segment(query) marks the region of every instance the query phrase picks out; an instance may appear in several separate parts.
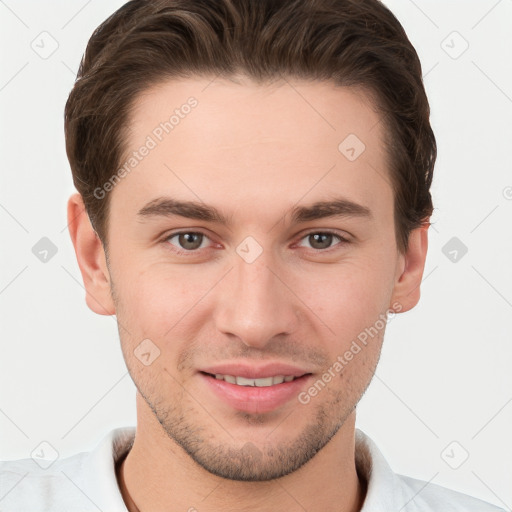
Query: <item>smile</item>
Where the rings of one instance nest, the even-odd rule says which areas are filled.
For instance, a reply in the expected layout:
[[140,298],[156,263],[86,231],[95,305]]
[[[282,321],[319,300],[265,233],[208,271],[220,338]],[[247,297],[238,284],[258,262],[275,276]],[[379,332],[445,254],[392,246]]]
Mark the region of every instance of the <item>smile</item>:
[[248,378],[240,376],[236,376],[219,374],[215,374],[214,377],[218,380],[223,380],[229,383],[234,384],[241,386],[267,387],[293,381],[297,377],[290,375],[288,376],[280,375],[262,378]]
[[296,368],[285,369],[285,365],[276,365],[281,367],[273,370],[267,369],[252,370],[240,367],[238,373],[245,373],[245,375],[233,375],[234,371],[227,373],[218,373],[214,371],[199,371],[199,375],[207,390],[234,410],[243,411],[247,413],[260,414],[273,411],[297,399],[298,395],[314,377],[311,373],[306,373]]

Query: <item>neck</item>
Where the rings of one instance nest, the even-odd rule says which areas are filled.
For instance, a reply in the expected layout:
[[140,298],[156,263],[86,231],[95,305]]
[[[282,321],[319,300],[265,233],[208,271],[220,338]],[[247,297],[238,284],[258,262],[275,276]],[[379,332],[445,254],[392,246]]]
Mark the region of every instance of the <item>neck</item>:
[[359,480],[355,464],[355,414],[353,412],[331,441],[308,462],[298,470],[281,478],[264,482],[247,482],[227,480],[210,473],[198,465],[166,435],[159,424],[138,424],[133,447],[117,469],[119,486],[129,512],[165,511],[170,512],[196,511],[207,512],[222,510],[226,512],[243,510],[257,512],[272,510],[276,512],[296,512],[307,510],[311,512],[356,512],[361,510],[365,495],[365,482]]

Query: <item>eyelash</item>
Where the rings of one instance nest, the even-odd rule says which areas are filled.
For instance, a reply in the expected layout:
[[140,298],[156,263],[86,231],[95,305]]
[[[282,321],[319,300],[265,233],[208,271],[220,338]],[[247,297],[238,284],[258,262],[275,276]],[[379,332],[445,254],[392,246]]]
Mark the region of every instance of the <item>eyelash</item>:
[[[181,249],[170,243],[171,239],[182,234],[199,234],[208,239],[210,238],[205,233],[198,231],[185,230],[172,233],[164,238],[162,242],[169,246],[173,246],[170,250],[179,255],[190,256],[197,255],[201,249],[189,250]],[[334,249],[338,246],[342,246],[351,243],[348,239],[335,232],[328,230],[323,230],[321,231],[311,231],[307,233],[300,238],[301,241],[311,235],[316,234],[326,234],[331,235],[339,240],[339,243],[326,249],[308,249],[317,253],[327,253]]]

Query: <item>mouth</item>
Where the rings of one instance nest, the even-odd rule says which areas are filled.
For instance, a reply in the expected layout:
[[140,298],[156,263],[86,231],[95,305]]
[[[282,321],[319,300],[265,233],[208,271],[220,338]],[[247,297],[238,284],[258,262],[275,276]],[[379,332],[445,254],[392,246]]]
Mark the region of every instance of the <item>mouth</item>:
[[294,369],[285,370],[281,367],[282,373],[269,370],[260,371],[238,368],[240,372],[246,375],[235,375],[239,372],[224,373],[205,371],[197,372],[205,386],[205,393],[218,400],[219,405],[228,406],[231,410],[254,414],[269,413],[273,411],[278,411],[285,406],[289,406],[298,399],[299,394],[310,384],[313,374]]
[[241,376],[237,376],[221,374],[213,374],[205,372],[200,372],[217,380],[222,380],[231,384],[234,384],[238,386],[267,387],[278,385],[284,382],[291,382],[304,376],[311,374],[306,374],[298,376],[290,375],[279,375],[260,378],[249,378]]

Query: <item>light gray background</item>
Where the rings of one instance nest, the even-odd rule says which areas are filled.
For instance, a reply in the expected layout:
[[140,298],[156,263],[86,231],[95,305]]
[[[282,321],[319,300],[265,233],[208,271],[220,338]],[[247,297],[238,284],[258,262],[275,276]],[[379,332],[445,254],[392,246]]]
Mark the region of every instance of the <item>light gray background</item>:
[[[389,0],[385,2],[402,22],[422,61],[439,153],[432,190],[435,206],[421,300],[413,311],[396,316],[388,325],[382,358],[375,377],[358,410],[358,426],[376,441],[395,471],[463,491],[509,509],[512,505],[512,450],[509,434],[512,422],[512,331],[512,167],[510,153],[512,142],[512,0],[449,1]],[[86,306],[81,278],[66,225],[66,199],[74,191],[64,145],[63,109],[88,40],[94,29],[124,1],[26,1],[0,0],[0,23],[2,62],[0,73],[0,142],[1,148],[0,226],[2,238],[0,285],[1,345],[0,368],[0,459],[26,458],[43,440],[52,444],[62,457],[94,447],[110,428],[135,423],[135,388],[124,365],[114,317],[95,316]],[[57,253],[43,264],[31,250],[42,237],[47,237],[57,246]],[[469,249],[452,262],[442,250],[454,236]],[[40,55],[53,49],[51,44],[59,46],[51,55]]]

